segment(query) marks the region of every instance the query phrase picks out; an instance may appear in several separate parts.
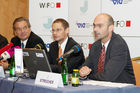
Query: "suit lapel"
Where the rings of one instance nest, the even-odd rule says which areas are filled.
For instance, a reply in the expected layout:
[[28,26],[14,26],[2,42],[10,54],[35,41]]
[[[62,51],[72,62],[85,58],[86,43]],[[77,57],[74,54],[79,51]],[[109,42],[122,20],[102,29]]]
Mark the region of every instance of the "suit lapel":
[[97,69],[97,68],[99,57],[101,52],[102,46],[101,41],[98,41],[94,47],[95,47],[94,54],[95,52],[94,61],[94,68],[96,69],[94,69],[96,73]]
[[57,41],[54,45],[54,54],[56,54],[56,58],[58,58],[58,52],[59,50],[58,43]]
[[65,47],[64,53],[65,53],[71,49],[72,48],[71,39],[72,38],[68,38],[68,40]]
[[110,58],[110,53],[111,49],[113,42],[112,44],[114,37],[115,39],[116,35],[113,31],[111,39],[108,45],[106,53],[105,64],[107,63]]

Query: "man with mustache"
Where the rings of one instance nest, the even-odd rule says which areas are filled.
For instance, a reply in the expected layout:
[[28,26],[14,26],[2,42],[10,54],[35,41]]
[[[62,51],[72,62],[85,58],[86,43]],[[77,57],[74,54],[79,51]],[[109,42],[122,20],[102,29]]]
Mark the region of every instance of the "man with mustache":
[[136,84],[133,70],[132,63],[131,61],[128,47],[124,39],[119,35],[113,32],[114,30],[114,21],[112,17],[108,14],[102,13],[97,16],[96,17],[93,24],[93,28],[95,39],[95,43],[93,43],[90,49],[89,55],[86,61],[81,68],[79,72],[79,73],[81,77],[85,77],[87,76],[91,79],[95,80],[108,81],[114,82],[127,83]]

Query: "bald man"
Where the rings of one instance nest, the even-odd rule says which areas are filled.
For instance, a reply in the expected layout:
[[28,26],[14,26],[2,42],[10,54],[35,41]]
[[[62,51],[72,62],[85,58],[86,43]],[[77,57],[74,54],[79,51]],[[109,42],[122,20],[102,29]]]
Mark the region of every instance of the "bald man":
[[108,81],[114,82],[127,83],[136,84],[133,70],[132,63],[131,61],[128,47],[124,39],[119,35],[114,33],[114,21],[112,17],[108,14],[102,13],[97,16],[96,17],[93,23],[93,30],[95,41],[91,46],[88,58],[79,71],[79,73],[81,77],[85,77],[87,76],[91,79],[95,80]]

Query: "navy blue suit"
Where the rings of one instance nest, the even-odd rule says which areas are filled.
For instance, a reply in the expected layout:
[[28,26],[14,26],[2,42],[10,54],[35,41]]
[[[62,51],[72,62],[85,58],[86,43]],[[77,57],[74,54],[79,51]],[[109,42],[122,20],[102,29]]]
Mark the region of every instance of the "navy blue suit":
[[[26,44],[25,48],[34,48],[37,44],[41,43],[43,46],[46,53],[47,53],[47,50],[43,41],[39,36],[32,32],[31,33]],[[11,41],[14,45],[15,46],[21,46],[21,40],[16,36],[17,37],[13,37],[11,40]]]

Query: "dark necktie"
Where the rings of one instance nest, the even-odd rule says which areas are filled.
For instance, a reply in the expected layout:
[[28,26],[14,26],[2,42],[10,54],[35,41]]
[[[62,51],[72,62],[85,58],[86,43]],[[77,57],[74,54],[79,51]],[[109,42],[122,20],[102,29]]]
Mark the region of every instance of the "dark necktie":
[[22,41],[21,45],[21,48],[24,48],[24,43]]
[[105,55],[105,46],[103,44],[102,48],[99,59],[97,67],[97,74],[99,72],[103,72],[104,71],[104,67]]

